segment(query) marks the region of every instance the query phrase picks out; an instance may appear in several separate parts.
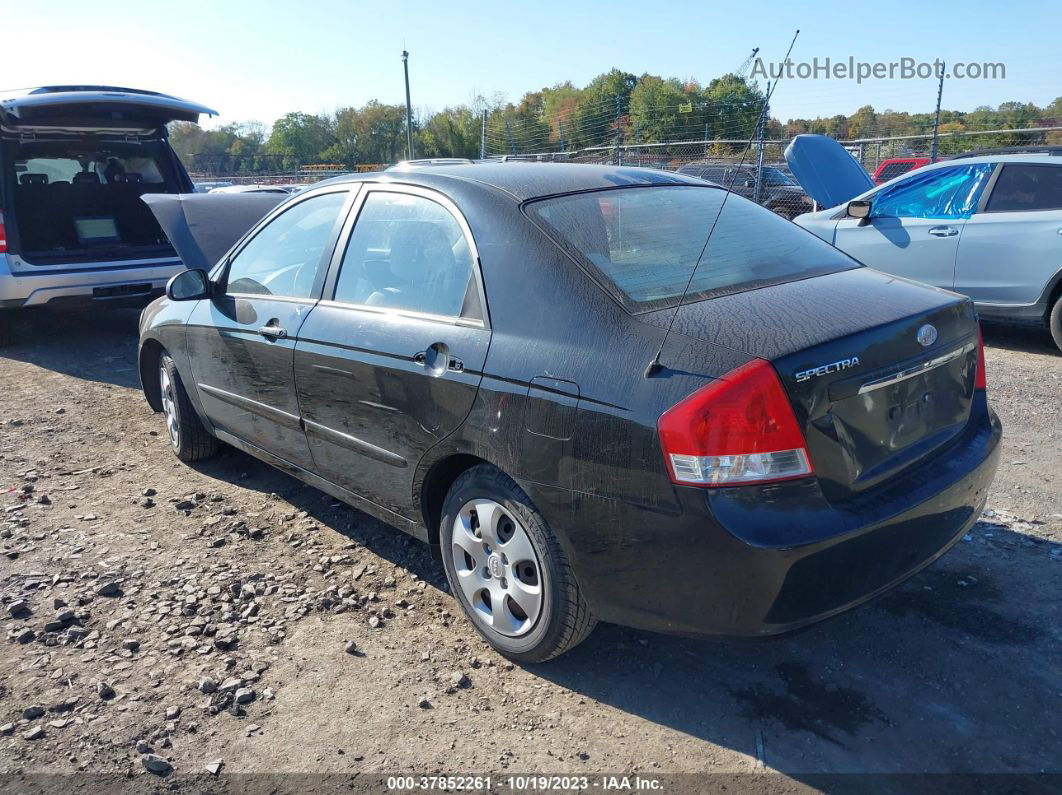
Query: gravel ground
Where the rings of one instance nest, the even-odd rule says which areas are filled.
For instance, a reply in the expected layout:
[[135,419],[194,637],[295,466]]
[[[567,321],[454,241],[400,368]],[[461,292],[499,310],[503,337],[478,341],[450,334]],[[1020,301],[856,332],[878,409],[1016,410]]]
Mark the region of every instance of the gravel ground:
[[938,564],[868,606],[789,637],[751,642],[672,638],[603,625],[575,652],[544,666],[514,667],[479,641],[446,591],[442,570],[417,542],[234,450],[196,467],[181,464],[168,450],[159,419],[142,400],[134,364],[136,314],[42,316],[28,325],[23,341],[0,355],[0,481],[4,489],[0,527],[0,773],[77,771],[135,777],[310,771],[341,774],[539,772],[581,774],[779,771],[796,786],[826,772],[1061,772],[1062,458],[1062,359],[1044,334],[986,328],[990,396],[1005,425],[1004,459],[983,521]]

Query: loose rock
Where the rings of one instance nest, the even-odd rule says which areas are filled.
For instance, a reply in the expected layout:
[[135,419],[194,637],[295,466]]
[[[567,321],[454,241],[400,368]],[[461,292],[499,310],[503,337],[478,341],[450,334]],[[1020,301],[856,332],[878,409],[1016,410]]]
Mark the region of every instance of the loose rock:
[[168,759],[153,753],[146,753],[141,758],[143,766],[150,772],[157,774],[165,773],[171,770],[172,766]]

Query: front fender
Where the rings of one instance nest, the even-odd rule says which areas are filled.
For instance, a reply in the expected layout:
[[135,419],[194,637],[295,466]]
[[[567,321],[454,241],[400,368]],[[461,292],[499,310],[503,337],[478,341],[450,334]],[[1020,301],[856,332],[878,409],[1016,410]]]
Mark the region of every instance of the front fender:
[[[192,372],[186,344],[187,321],[198,302],[175,302],[162,296],[148,305],[142,312],[140,322],[140,337],[138,347],[138,369],[142,390],[149,405],[157,412],[162,410],[161,397],[157,372],[159,357],[164,349],[173,359],[179,373],[186,374]],[[205,417],[195,384],[185,377],[184,386],[197,413],[208,427],[212,427]]]

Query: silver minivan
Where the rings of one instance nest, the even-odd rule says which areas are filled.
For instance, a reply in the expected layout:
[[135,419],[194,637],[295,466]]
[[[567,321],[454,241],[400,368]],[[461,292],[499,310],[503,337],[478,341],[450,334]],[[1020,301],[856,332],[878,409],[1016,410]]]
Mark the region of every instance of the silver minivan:
[[70,85],[38,88],[0,102],[0,344],[10,341],[13,314],[25,308],[90,303],[143,303],[162,292],[167,280],[184,267],[141,196],[152,193],[192,193],[194,188],[188,174],[168,142],[166,126],[170,121],[198,121],[201,114],[216,115],[216,111],[196,103],[154,92],[115,87]]

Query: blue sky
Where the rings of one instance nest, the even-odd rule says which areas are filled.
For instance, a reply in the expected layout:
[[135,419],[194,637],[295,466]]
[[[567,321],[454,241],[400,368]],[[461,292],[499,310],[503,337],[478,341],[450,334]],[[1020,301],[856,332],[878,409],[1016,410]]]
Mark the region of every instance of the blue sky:
[[[502,93],[515,102],[524,92],[571,78],[578,86],[613,66],[635,72],[709,80],[738,66],[756,45],[766,59],[780,60],[796,27],[801,30],[793,55],[795,61],[829,58],[888,62],[903,59],[1006,63],[1006,80],[948,80],[945,86],[944,107],[962,110],[1012,99],[1046,104],[1062,93],[1062,52],[1059,46],[1058,3],[1023,1],[982,5],[966,2],[734,2],[542,2],[514,5],[456,0],[445,2],[182,0],[170,3],[51,0],[46,3],[8,3],[3,13],[5,40],[0,89],[65,82],[107,83],[154,89],[197,100],[222,111],[217,123],[255,119],[268,124],[288,110],[315,112],[368,101],[403,102],[400,50],[409,49],[413,105],[425,110],[468,101],[473,95]],[[782,82],[772,104],[772,115],[781,118],[849,113],[865,103],[881,109],[924,111],[933,108],[936,80],[878,80],[865,83],[820,79]]]

